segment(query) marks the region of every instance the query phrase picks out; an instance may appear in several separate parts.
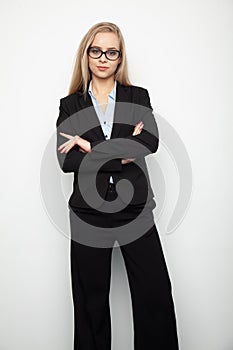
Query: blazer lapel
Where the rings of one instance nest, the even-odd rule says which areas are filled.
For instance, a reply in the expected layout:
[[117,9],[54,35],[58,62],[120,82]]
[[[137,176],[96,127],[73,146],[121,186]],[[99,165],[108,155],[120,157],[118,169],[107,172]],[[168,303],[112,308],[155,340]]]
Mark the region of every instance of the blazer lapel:
[[[83,116],[84,118],[84,115],[87,121],[87,125],[90,125],[92,129],[93,126],[93,134],[95,134],[97,139],[105,139],[105,137],[96,112],[90,96],[88,92],[87,91],[87,96],[85,100],[84,97],[82,94],[78,95],[79,99],[79,104],[80,104]],[[88,121],[89,119],[89,123]]]
[[114,112],[113,126],[111,136],[111,138],[116,138],[118,135],[122,126],[121,122],[120,124],[121,114],[122,109],[121,107],[121,103],[118,102],[130,102],[129,93],[128,94],[129,89],[126,87],[120,84],[118,80],[117,82],[116,91],[116,102]]
[[[130,98],[127,87],[126,87],[122,85],[117,80],[116,89],[116,101],[114,111],[113,121],[113,125],[111,134],[111,138],[116,138],[118,135],[120,131],[121,126],[120,121],[120,114],[121,106],[117,103],[120,102],[130,102]],[[96,135],[97,139],[101,139],[105,140],[105,137],[96,112],[91,98],[89,94],[87,92],[87,98],[85,101],[83,95],[80,95],[80,104],[83,110],[84,109],[89,107],[93,107],[88,109],[88,117],[91,118],[95,118],[97,127],[93,129],[93,131]]]

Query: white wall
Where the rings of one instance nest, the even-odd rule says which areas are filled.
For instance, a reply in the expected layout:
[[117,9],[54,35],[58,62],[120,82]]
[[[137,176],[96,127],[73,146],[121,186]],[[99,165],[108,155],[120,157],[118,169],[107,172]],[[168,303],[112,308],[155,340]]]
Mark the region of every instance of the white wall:
[[[41,164],[48,143],[55,131],[55,124],[58,114],[59,99],[67,94],[76,51],[81,39],[92,24],[105,20],[114,22],[120,26],[125,37],[130,68],[130,76],[133,83],[148,88],[154,110],[171,124],[183,141],[191,162],[193,175],[193,188],[192,199],[185,217],[175,231],[168,235],[165,230],[175,203],[174,193],[179,192],[179,180],[165,149],[161,148],[156,157],[160,161],[166,182],[166,201],[164,210],[157,223],[171,276],[178,321],[180,350],[233,350],[233,309],[232,236],[233,216],[231,210],[233,203],[232,188],[233,163],[232,148],[233,28],[233,4],[231,0],[173,1],[134,1],[130,3],[120,0],[116,2],[72,1],[15,1],[1,2],[1,140],[2,163],[1,180],[1,246],[0,350],[71,350],[73,337],[69,261],[69,241],[52,220],[43,202],[41,194]],[[130,297],[121,255],[114,253],[111,298],[113,325],[113,349],[133,349]],[[60,174],[65,192],[67,180],[71,182],[70,174]],[[152,177],[152,185],[156,187],[156,179]]]

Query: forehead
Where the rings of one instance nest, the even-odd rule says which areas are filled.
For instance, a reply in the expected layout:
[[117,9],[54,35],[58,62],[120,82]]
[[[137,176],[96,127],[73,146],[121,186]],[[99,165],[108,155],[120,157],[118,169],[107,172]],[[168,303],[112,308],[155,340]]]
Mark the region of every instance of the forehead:
[[110,32],[101,32],[96,34],[92,43],[92,46],[96,45],[97,46],[100,48],[106,50],[104,49],[112,48],[114,47],[119,49],[120,45],[118,36],[117,35],[117,34]]

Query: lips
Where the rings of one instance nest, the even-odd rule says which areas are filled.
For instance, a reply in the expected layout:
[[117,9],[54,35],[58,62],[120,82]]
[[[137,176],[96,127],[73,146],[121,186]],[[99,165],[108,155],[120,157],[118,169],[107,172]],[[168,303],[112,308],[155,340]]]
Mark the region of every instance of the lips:
[[102,66],[98,66],[96,67],[100,70],[104,70],[108,69],[108,67]]

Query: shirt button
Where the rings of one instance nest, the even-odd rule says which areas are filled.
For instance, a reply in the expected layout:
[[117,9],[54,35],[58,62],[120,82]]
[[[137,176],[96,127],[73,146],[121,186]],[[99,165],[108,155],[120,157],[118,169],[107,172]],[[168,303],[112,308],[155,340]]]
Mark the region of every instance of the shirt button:
[[109,136],[105,135],[106,138],[109,138],[107,137]]
[[106,121],[104,121],[104,124],[106,124]]

